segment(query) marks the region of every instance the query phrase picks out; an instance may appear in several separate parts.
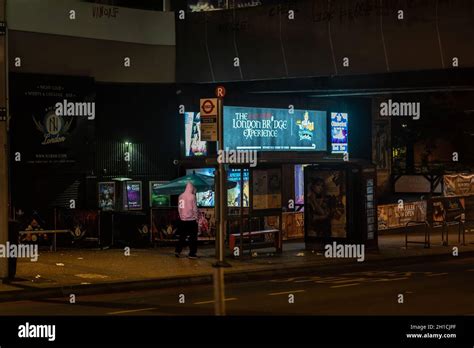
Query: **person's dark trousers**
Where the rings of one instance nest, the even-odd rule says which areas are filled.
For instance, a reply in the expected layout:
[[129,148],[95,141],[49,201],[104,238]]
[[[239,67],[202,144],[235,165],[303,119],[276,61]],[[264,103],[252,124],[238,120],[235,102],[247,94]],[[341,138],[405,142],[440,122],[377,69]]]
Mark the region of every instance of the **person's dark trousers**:
[[197,221],[193,220],[194,221],[181,221],[180,223],[179,240],[175,250],[176,253],[181,253],[181,252],[186,244],[186,239],[189,235],[189,250],[190,248],[189,255],[191,256],[195,256],[197,252],[197,244],[198,226]]

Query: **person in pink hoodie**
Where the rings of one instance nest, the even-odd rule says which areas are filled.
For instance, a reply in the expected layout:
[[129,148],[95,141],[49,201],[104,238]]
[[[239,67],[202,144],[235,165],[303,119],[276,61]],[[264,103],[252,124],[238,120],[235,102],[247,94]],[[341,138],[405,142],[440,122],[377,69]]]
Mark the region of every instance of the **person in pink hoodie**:
[[186,243],[187,236],[189,239],[189,253],[188,258],[194,259],[197,258],[197,247],[198,225],[198,212],[196,196],[196,190],[192,183],[188,181],[184,192],[179,196],[178,203],[178,210],[180,218],[179,235],[179,240],[176,246],[175,253],[176,257],[179,257]]

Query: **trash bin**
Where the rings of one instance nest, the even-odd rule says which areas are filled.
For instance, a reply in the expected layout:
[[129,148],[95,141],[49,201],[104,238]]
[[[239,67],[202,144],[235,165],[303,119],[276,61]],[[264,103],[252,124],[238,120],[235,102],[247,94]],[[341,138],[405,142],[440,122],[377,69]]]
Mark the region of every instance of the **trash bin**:
[[[18,244],[19,242],[19,225],[18,221],[12,220],[9,221],[8,239],[10,243]],[[17,266],[17,258],[15,257],[11,257],[9,258],[8,259],[8,278],[9,280],[13,280],[15,278]]]

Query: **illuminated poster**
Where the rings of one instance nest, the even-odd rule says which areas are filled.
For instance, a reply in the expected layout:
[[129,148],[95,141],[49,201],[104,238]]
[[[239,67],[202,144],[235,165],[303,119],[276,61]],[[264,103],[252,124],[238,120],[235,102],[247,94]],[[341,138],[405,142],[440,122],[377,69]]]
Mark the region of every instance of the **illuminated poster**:
[[115,183],[113,182],[99,182],[98,185],[98,193],[99,209],[101,209],[105,211],[110,211],[115,209]]
[[[240,185],[240,171],[237,169],[230,169],[227,173],[227,180],[235,182],[238,184],[233,188],[228,190],[228,199],[227,203],[229,207],[240,207],[240,195],[242,191]],[[198,207],[214,207],[215,201],[215,192],[212,190],[203,192],[199,192],[196,194],[197,202]],[[244,184],[243,197],[244,207],[249,207],[249,174],[248,169],[244,169],[243,174],[244,180]],[[189,175],[193,173],[205,175],[214,177],[215,168],[199,168],[197,169],[188,169],[186,173]]]
[[201,126],[200,113],[187,112],[184,114],[185,118],[185,157],[203,156],[207,155],[207,141],[201,141]]
[[[197,203],[198,207],[213,207],[215,203],[214,204],[215,199],[215,195],[213,190],[209,190],[209,191],[202,192],[198,192],[196,195]],[[187,175],[190,175],[194,173],[196,174],[200,174],[214,177],[215,168],[199,168],[197,169],[188,169],[186,172]]]
[[304,165],[295,165],[295,204],[300,204],[298,205],[304,204],[304,167],[308,166],[306,164]]
[[230,106],[224,106],[224,147],[231,149],[251,150],[262,151],[326,151],[327,147],[326,140],[326,112],[322,111],[304,110],[296,110],[268,108],[257,108]]
[[156,190],[162,185],[166,183],[166,182],[165,182],[154,181],[150,182],[150,206],[153,207],[163,207],[170,206],[170,196],[168,195],[164,195],[156,193]]
[[331,135],[332,153],[344,153],[348,152],[348,113],[336,113],[332,112],[331,115]]
[[306,235],[310,237],[327,238],[343,238],[347,236],[346,186],[345,179],[345,174],[343,171],[331,170],[309,170],[306,175],[305,219]]
[[137,210],[142,209],[142,183],[139,181],[131,181],[126,183],[126,188],[125,201],[124,208],[130,210]]
[[240,169],[230,169],[227,174],[228,181],[232,181],[238,184],[233,188],[228,190],[228,207],[240,207],[240,203],[242,191],[243,191],[243,204],[244,208],[249,206],[249,173],[248,169],[243,169],[243,190],[241,188],[241,174]]

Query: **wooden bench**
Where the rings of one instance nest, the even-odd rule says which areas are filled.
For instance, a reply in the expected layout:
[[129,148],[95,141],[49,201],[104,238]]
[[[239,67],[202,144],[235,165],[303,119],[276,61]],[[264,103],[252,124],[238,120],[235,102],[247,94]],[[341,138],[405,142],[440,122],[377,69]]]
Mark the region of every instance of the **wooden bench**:
[[22,230],[24,231],[19,231],[20,236],[21,235],[28,234],[52,234],[54,235],[53,242],[53,248],[55,252],[57,249],[57,234],[60,233],[72,233],[72,231],[70,230],[32,230],[28,231],[26,230]]
[[[278,236],[280,232],[278,229],[270,229],[268,230],[262,230],[249,232],[245,232],[242,234],[243,242],[247,244],[251,243],[251,238],[257,236],[272,234],[274,235],[274,245],[278,252],[282,251],[280,250]],[[241,234],[239,233],[229,234],[229,247],[232,253],[236,245],[240,247],[239,241],[240,243]],[[263,247],[257,244],[261,244],[256,242],[255,249]]]

